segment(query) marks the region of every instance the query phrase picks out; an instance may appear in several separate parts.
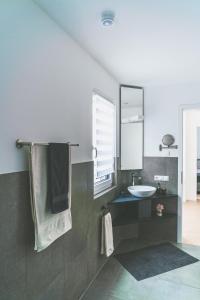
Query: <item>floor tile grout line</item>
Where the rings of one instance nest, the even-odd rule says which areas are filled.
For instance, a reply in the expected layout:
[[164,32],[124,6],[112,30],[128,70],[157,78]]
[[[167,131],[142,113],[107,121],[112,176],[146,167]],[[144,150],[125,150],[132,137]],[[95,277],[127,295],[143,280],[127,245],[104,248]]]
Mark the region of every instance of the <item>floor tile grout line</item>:
[[95,281],[105,265],[107,264],[110,258],[108,259],[107,259],[104,263],[99,269],[92,280],[90,282],[87,287],[80,296],[78,300],[82,300],[83,298],[86,294],[89,289]]
[[158,276],[158,279],[163,281],[170,282],[171,284],[171,282],[178,285],[183,286],[184,286],[195,289],[200,290],[200,287],[196,287],[186,284],[185,284],[181,282],[174,282],[173,280],[161,278],[162,277]]

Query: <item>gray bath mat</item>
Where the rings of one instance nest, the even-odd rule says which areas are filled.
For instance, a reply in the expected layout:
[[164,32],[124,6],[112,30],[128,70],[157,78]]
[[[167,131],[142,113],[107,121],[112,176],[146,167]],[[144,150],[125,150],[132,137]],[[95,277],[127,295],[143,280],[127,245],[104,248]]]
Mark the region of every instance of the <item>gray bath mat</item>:
[[126,253],[120,254],[115,255],[115,258],[121,263],[123,267],[127,269],[138,281],[170,271],[193,263],[197,262],[198,260],[176,247],[170,243],[163,243],[158,245],[148,247],[134,251]]

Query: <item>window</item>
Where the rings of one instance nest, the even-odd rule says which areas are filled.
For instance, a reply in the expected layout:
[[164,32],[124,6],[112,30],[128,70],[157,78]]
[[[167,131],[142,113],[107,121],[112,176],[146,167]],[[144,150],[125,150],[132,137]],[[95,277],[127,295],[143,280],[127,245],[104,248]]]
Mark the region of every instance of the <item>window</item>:
[[94,193],[97,194],[113,186],[115,182],[115,161],[116,139],[116,113],[114,104],[98,94],[93,94],[93,131],[94,163]]

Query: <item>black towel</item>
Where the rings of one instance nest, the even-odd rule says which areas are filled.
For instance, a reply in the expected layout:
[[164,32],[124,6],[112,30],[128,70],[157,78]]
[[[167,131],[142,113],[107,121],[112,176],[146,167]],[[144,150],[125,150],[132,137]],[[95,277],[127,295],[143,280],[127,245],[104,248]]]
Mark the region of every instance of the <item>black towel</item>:
[[50,143],[48,147],[47,153],[48,175],[48,200],[50,204],[51,210],[54,214],[61,212],[69,208],[69,198],[68,194],[69,190],[69,169],[70,165],[69,156],[69,144],[54,143]]

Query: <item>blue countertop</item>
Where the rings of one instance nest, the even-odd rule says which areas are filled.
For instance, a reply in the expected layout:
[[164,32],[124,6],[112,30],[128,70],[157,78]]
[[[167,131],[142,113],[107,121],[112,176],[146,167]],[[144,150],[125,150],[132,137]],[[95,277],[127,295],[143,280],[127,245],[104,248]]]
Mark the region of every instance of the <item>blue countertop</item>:
[[148,200],[159,199],[176,198],[177,200],[178,195],[176,194],[171,194],[161,195],[155,194],[152,196],[147,198],[145,197],[142,198],[136,197],[130,194],[122,194],[111,202],[109,203],[112,204],[119,204],[126,203],[135,202],[143,200]]

